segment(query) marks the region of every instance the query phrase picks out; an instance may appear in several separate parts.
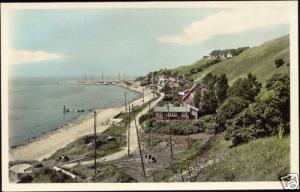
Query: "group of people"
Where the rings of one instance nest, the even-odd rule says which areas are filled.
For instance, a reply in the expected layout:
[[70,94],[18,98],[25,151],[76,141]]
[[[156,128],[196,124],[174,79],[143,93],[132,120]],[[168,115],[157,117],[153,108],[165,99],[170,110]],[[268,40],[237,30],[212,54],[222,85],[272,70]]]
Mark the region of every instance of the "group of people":
[[153,155],[149,154],[150,155],[146,154],[145,157],[147,159],[153,163],[156,163],[157,161],[155,157]]

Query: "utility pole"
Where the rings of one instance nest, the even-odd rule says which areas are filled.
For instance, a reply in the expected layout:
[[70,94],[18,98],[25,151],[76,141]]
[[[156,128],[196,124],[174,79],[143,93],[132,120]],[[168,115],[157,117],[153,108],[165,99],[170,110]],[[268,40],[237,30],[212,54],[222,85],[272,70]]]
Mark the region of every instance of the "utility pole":
[[119,83],[121,81],[120,77],[120,73],[118,73],[118,77]]
[[[187,136],[187,149],[189,149],[189,142],[190,144],[189,137],[189,132],[190,128],[188,125]],[[188,109],[187,111],[188,107],[186,103],[186,114],[188,118]]]
[[104,79],[103,78],[103,71],[102,74],[102,84]]
[[133,116],[135,124],[136,131],[138,143],[140,157],[141,159],[141,163],[143,172],[143,176],[146,177],[144,163],[141,149],[139,137],[138,127],[137,126],[135,113],[133,104],[132,106]]
[[[151,126],[149,126],[150,129],[148,135],[148,146],[150,146],[151,132]],[[149,109],[148,112],[150,116],[151,104],[151,99],[149,102]]]
[[173,155],[172,142],[172,130],[170,122],[170,118],[169,107],[169,102],[167,107],[168,113],[168,117],[169,131],[169,137],[170,147],[171,159],[173,159]]
[[[128,146],[128,157],[130,154],[130,150],[129,146],[130,138],[129,139],[130,135],[129,133],[130,125],[130,120],[129,122],[125,121],[125,129],[129,130],[128,131],[128,136],[127,140]],[[129,118],[129,112],[130,112],[128,108],[128,114],[127,111],[127,104],[126,91],[124,95],[125,97],[125,117],[127,117],[128,116]],[[130,109],[130,106],[129,107]]]
[[152,85],[153,97],[155,96],[154,85],[153,72],[151,74]]
[[126,92],[124,92],[125,102],[125,110],[127,116],[127,105],[126,96]]
[[86,80],[86,71],[85,73],[85,82]]
[[128,148],[128,156],[130,156],[130,120],[131,122],[130,117],[130,104],[128,107],[128,126],[127,130],[128,134],[127,132],[128,136],[127,135],[128,139],[127,137]]
[[95,110],[94,113],[94,162],[95,176],[96,178],[97,170],[96,161],[97,157],[96,148],[96,116],[97,114]]
[[142,99],[143,102],[143,106],[144,104],[144,86],[143,89],[143,101]]

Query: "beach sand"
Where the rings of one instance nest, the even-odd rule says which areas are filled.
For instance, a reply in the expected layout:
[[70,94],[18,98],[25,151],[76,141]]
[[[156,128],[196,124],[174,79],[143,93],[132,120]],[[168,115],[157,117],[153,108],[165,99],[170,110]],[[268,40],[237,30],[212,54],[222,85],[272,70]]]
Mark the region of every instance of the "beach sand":
[[[23,160],[36,160],[40,161],[47,158],[53,154],[59,149],[64,147],[68,144],[83,136],[93,133],[93,129],[94,121],[93,116],[91,116],[75,124],[71,124],[56,130],[47,134],[43,135],[24,145],[10,150],[9,155],[9,161]],[[123,104],[123,106],[105,109],[98,110],[97,115],[97,132],[100,133],[107,129],[109,126],[101,124],[108,121],[121,112],[125,112],[125,108]],[[132,90],[137,91],[141,93],[143,88],[136,84],[130,87],[124,84],[120,84],[118,85]],[[144,98],[146,102],[152,99],[153,95],[149,89],[144,89]],[[136,105],[143,105],[142,97],[130,103]]]

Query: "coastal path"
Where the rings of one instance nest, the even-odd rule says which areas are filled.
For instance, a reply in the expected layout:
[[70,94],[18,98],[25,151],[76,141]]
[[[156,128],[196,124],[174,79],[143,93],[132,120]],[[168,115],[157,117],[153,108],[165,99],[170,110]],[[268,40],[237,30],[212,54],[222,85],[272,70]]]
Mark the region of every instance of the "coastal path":
[[[130,124],[130,152],[133,153],[138,148],[138,144],[137,135],[135,127],[134,120],[132,120]],[[115,160],[120,158],[128,154],[128,142],[125,148],[124,146],[120,151],[110,155],[106,156],[102,158],[98,158],[96,161],[98,162],[102,162]],[[149,109],[147,106],[146,108],[136,115],[136,121],[138,129],[142,128],[138,120],[141,116],[147,113]],[[153,103],[152,101],[150,107],[151,109],[157,105],[159,101],[161,101],[164,96],[164,94],[161,94],[159,98],[157,98]],[[80,161],[80,165],[90,165],[94,164],[94,160],[90,160],[86,161]],[[79,164],[75,162],[76,163],[67,163],[63,165],[63,167],[68,168],[74,167],[75,166]]]

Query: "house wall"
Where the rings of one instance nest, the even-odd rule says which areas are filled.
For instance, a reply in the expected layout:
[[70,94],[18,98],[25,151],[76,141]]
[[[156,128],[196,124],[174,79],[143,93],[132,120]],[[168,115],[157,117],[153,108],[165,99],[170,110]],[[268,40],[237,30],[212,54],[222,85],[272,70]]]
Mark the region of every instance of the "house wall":
[[171,120],[178,120],[189,119],[190,117],[189,113],[187,116],[185,113],[176,113],[176,115],[173,115],[172,112],[169,116],[168,113],[156,113],[155,116],[156,121],[161,121],[170,119]]

